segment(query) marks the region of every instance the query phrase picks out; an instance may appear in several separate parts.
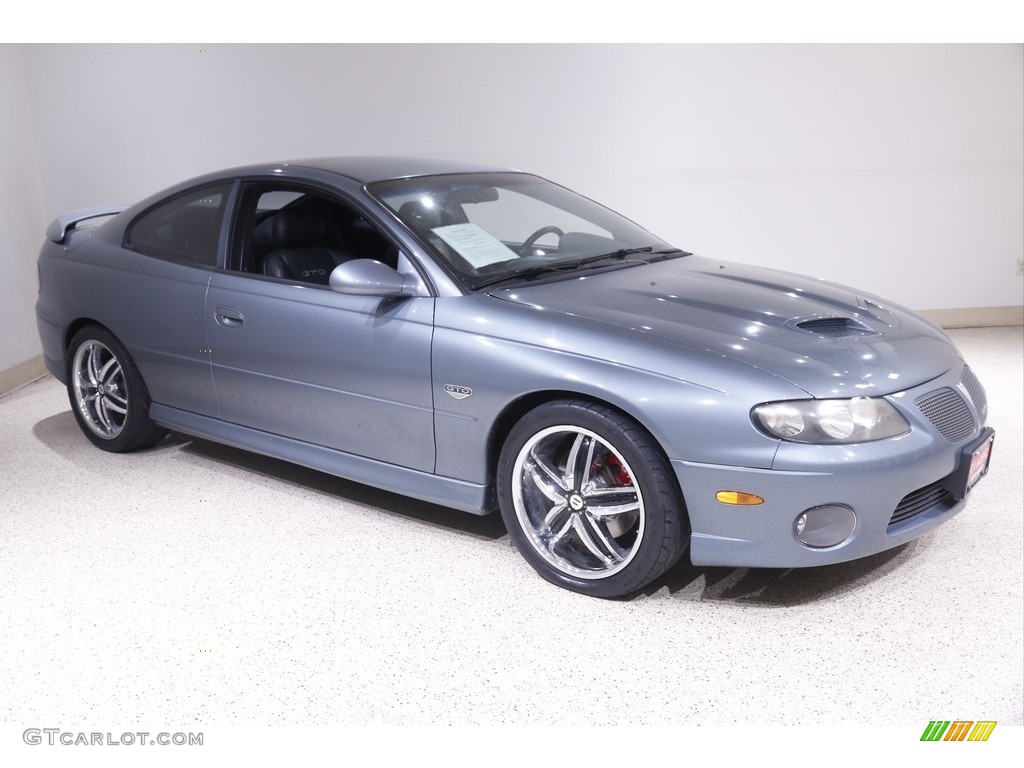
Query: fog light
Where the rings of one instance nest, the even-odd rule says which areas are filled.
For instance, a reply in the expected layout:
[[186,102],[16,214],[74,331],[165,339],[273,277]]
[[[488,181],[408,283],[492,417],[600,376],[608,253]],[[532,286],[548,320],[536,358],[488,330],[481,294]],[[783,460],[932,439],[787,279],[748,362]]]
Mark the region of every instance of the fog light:
[[809,547],[818,548],[826,548],[836,546],[843,543],[853,534],[856,524],[856,516],[851,508],[841,505],[826,505],[806,510],[797,517],[794,523],[794,534],[801,543]]

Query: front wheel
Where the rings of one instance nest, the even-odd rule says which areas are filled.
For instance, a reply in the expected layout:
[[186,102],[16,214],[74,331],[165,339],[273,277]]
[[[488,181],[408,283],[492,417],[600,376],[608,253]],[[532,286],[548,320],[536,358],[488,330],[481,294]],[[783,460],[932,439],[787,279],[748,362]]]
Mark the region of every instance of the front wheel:
[[67,389],[74,416],[85,436],[96,446],[111,452],[126,452],[152,444],[161,438],[167,431],[152,422],[148,416],[149,397],[140,374],[128,353],[116,338],[103,327],[92,325],[78,331],[68,347]]
[[566,400],[545,404],[527,414],[510,432],[499,458],[498,477],[499,504],[506,527],[524,558],[547,580],[571,590],[599,597],[623,596],[641,588],[670,568],[687,548],[689,532],[683,501],[666,459],[650,435],[633,420],[609,408],[587,402]]

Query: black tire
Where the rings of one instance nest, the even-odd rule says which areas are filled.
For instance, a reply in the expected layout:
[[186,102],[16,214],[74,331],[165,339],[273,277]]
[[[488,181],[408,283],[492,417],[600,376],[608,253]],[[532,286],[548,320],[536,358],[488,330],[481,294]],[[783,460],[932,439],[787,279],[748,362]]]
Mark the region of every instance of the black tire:
[[519,551],[541,576],[559,586],[596,597],[618,597],[637,591],[668,570],[685,552],[689,543],[689,526],[683,499],[668,462],[652,437],[637,422],[613,409],[585,401],[563,400],[547,403],[526,414],[509,433],[499,457],[497,483],[500,510],[506,526]]
[[127,452],[151,445],[165,435],[167,431],[150,420],[148,412],[150,402],[148,392],[138,370],[126,349],[110,332],[98,325],[90,325],[79,330],[72,339],[67,352],[66,386],[73,413],[83,433],[96,446],[109,452]]

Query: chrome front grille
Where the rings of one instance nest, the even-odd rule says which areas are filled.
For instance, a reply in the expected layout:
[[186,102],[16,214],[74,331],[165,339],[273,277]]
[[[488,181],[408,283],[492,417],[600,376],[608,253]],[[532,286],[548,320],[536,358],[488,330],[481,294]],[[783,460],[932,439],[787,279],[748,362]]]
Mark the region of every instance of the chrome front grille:
[[975,421],[968,405],[956,391],[948,387],[932,391],[917,398],[914,403],[942,435],[951,443],[955,443],[971,435],[975,429]]

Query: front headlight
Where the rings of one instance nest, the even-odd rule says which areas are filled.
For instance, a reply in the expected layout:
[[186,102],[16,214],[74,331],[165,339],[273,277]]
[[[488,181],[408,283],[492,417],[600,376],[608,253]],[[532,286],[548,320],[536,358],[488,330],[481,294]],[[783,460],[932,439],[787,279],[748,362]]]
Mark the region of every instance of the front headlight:
[[764,404],[753,409],[754,423],[772,436],[793,442],[827,444],[842,444],[875,441],[904,434],[909,431],[909,422],[884,398],[857,397],[850,399],[784,401]]

